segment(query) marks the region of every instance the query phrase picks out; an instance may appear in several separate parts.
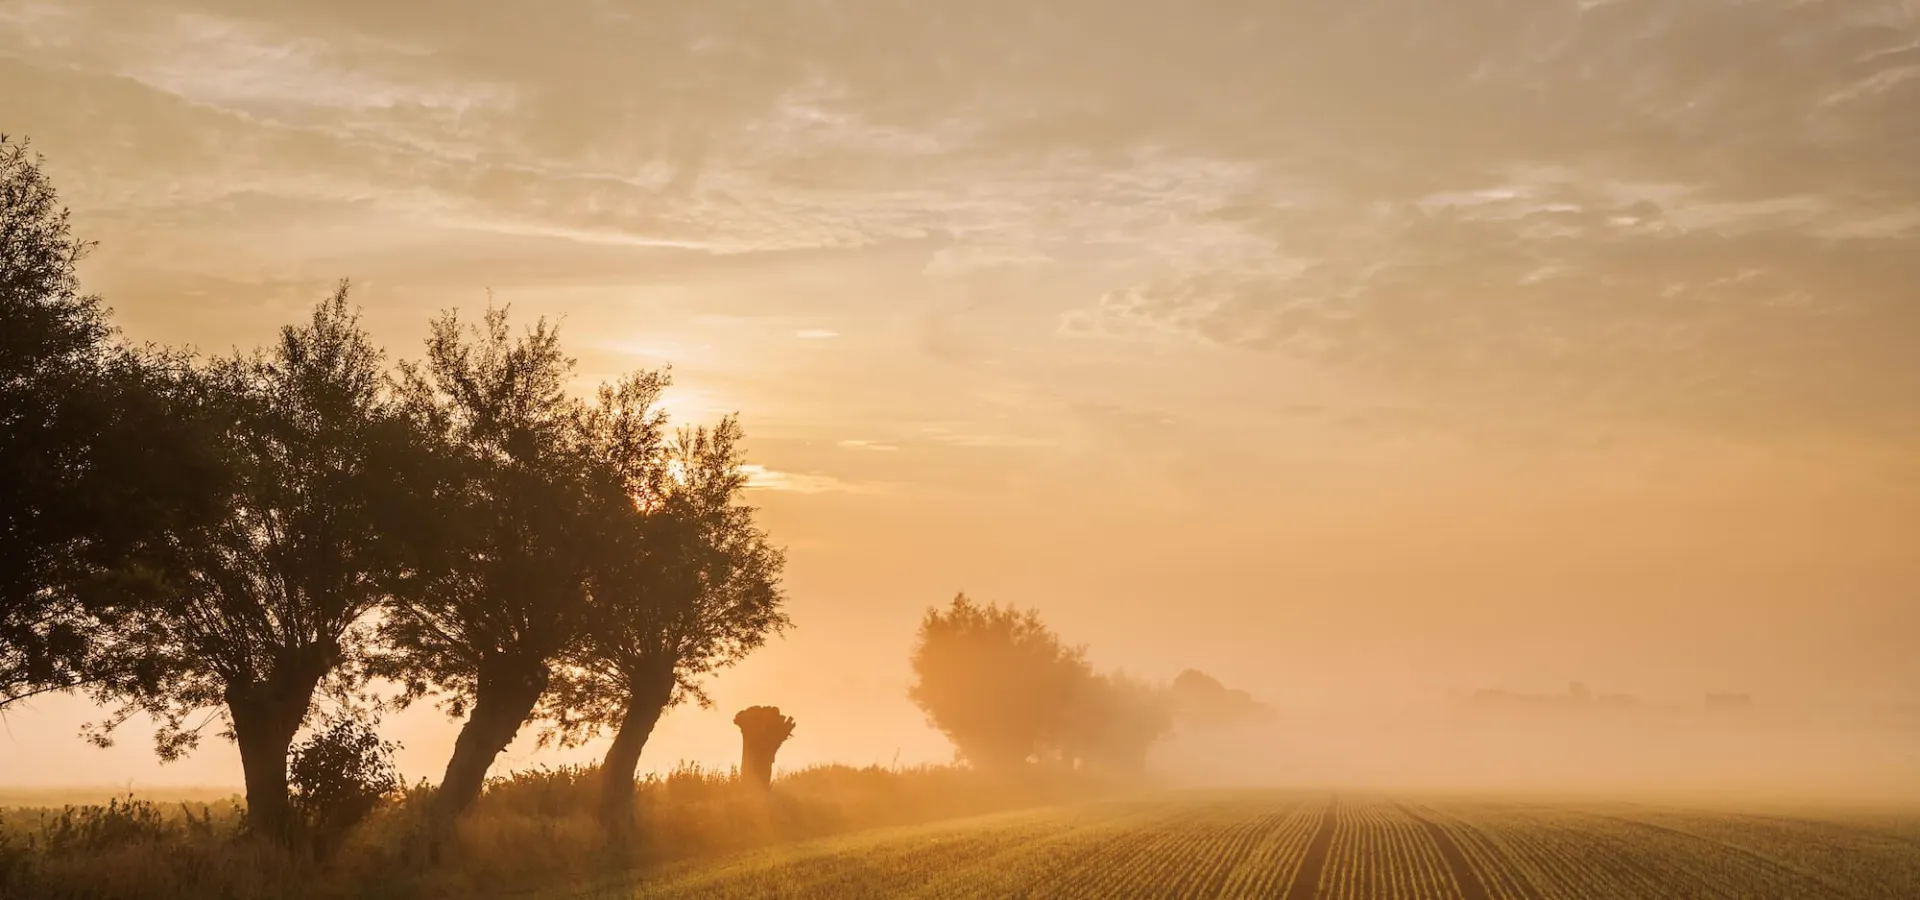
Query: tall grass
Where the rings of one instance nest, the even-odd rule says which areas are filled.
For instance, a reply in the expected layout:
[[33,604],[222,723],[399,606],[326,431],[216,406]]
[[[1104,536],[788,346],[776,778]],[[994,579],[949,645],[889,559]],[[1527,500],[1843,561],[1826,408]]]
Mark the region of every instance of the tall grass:
[[593,767],[544,768],[496,778],[447,842],[428,853],[428,788],[418,786],[386,802],[324,866],[245,835],[238,803],[164,805],[129,797],[102,805],[0,811],[0,897],[164,899],[218,897],[240,900],[315,900],[500,895],[624,875],[628,872],[785,841],[1091,796],[1106,787],[1071,773],[1034,774],[1020,779],[991,778],[960,768],[813,767],[782,776],[770,794],[743,787],[734,772],[683,766],[636,783],[636,827],[612,836],[598,822],[599,772]]

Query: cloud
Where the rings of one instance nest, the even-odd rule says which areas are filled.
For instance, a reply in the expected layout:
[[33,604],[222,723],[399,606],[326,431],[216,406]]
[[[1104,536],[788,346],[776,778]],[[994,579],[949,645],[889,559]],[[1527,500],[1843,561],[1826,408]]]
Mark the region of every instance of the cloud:
[[960,277],[976,272],[1007,268],[1040,266],[1056,262],[1056,258],[1039,249],[1037,236],[1016,234],[995,236],[955,236],[954,243],[933,252],[923,270],[929,276],[940,278]]
[[840,336],[838,332],[824,329],[805,329],[795,332],[794,336],[801,339],[814,340],[836,338]]
[[847,449],[883,452],[892,452],[901,449],[896,445],[865,440],[847,439],[838,441],[836,446]]
[[[379,0],[267,5],[236,0],[77,0],[59,5],[0,3],[1,112],[64,137],[83,176],[74,196],[139,207],[128,221],[187,217],[239,196],[274,195],[304,209],[345,209],[383,237],[410,224],[451,242],[550,237],[611,254],[840,252],[911,245],[910,268],[933,279],[1002,275],[1043,284],[1068,335],[1251,351],[1383,387],[1408,403],[1478,404],[1517,416],[1584,414],[1757,433],[1806,422],[1881,436],[1915,428],[1912,290],[1920,248],[1920,137],[1908,124],[1920,102],[1920,15],[1904,0],[1639,3],[1374,0],[1253,7],[1231,17],[1190,15],[1172,0],[1056,4],[1043,13],[975,3],[920,17],[848,2],[768,6],[749,23],[728,6],[614,8],[592,0],[554,0],[531,22],[510,3],[476,2],[440,17]],[[957,446],[1032,446],[1037,439],[970,427],[934,439]],[[256,217],[255,240],[301,218],[299,208]],[[140,142],[93,140],[104,110]]]
[[866,494],[879,492],[881,487],[875,484],[850,482],[823,474],[786,472],[772,469],[760,464],[746,464],[741,467],[748,477],[747,486],[751,489],[807,494],[840,493]]
[[1167,335],[1272,353],[1379,380],[1446,403],[1480,405],[1528,415],[1599,415],[1625,421],[1691,423],[1756,435],[1783,424],[1901,433],[1920,426],[1916,411],[1898,398],[1920,392],[1902,335],[1920,334],[1920,312],[1907,297],[1920,269],[1911,239],[1888,233],[1905,219],[1877,219],[1830,200],[1790,196],[1771,201],[1697,202],[1688,190],[1666,204],[1608,198],[1603,176],[1545,191],[1505,191],[1463,204],[1404,203],[1345,218],[1334,210],[1271,217],[1275,258],[1302,253],[1312,262],[1168,275],[1114,291],[1061,320],[1068,333],[1137,339]]
[[985,449],[1023,449],[1052,447],[1057,445],[1057,440],[1037,436],[988,431],[976,431],[971,423],[931,423],[921,427],[921,431],[933,442],[953,447]]
[[375,73],[384,59],[404,61],[430,51],[420,48],[382,46],[347,35],[287,35],[253,21],[196,13],[181,13],[141,42],[143,52],[122,59],[121,74],[193,102],[269,115],[276,113],[296,114],[303,108],[348,112],[389,111],[401,108],[458,115],[509,104],[512,92],[498,85],[458,83],[441,78]]
[[[451,78],[432,69],[432,46],[383,40],[345,26],[300,31],[266,19],[195,8],[193,4],[154,3],[126,9],[112,3],[78,3],[57,10],[26,3],[0,8],[0,48],[10,43],[27,58],[83,70],[104,71],[190,103],[241,114],[260,121],[294,125],[342,124],[359,114],[376,114],[383,128],[402,129],[444,116],[468,116],[509,106],[515,100],[513,89],[497,81]],[[404,119],[384,115],[404,110]]]

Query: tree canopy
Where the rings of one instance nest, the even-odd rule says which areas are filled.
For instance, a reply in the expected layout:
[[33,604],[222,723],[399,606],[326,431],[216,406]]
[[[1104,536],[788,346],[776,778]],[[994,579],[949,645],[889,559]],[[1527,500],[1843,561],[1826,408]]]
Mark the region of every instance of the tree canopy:
[[1083,647],[1067,645],[1032,609],[977,603],[961,593],[947,607],[926,610],[910,660],[914,680],[908,695],[952,742],[959,756],[977,767],[1004,771],[1039,762],[1130,773],[1144,769],[1151,746],[1178,724],[1206,724],[1264,716],[1269,710],[1242,691],[1230,690],[1206,674],[1187,669],[1166,688],[1121,672],[1099,673],[1088,661]]
[[409,546],[417,540],[400,508],[412,502],[404,474],[416,468],[405,457],[419,449],[382,386],[382,354],[359,325],[344,284],[300,325],[285,327],[271,350],[213,362],[192,375],[222,425],[217,449],[225,474],[220,516],[196,527],[177,529],[155,561],[162,579],[152,590],[122,592],[107,599],[100,610],[119,657],[137,662],[138,678],[106,678],[93,689],[98,698],[123,705],[95,736],[104,743],[109,730],[135,711],[148,713],[160,726],[156,733],[161,758],[172,758],[194,747],[207,725],[218,721],[239,746],[247,786],[249,817],[263,830],[287,828],[286,755],[322,681],[335,673],[360,674],[373,613],[410,579]]
[[514,335],[505,308],[489,308],[480,322],[469,325],[450,311],[433,322],[423,361],[400,365],[400,408],[433,448],[437,462],[431,500],[436,518],[449,526],[423,556],[427,568],[416,596],[394,607],[381,627],[387,651],[374,668],[404,683],[409,698],[438,692],[450,714],[466,718],[438,793],[448,815],[462,810],[478,796],[490,763],[516,735],[547,688],[553,663],[577,638],[585,610],[594,520],[589,514],[590,481],[596,474],[575,435],[580,403],[565,392],[574,362],[561,351],[557,328],[542,320]]
[[0,705],[67,682],[86,645],[72,621],[71,597],[62,593],[73,549],[92,540],[97,524],[85,514],[88,483],[94,473],[89,439],[102,425],[97,380],[105,366],[111,329],[98,298],[80,294],[74,268],[86,246],[73,238],[66,213],[27,146],[0,138],[0,318],[7,326],[0,329]]
[[909,695],[927,715],[929,722],[951,739],[960,755],[980,767],[1006,769],[1061,750],[1070,713],[1078,693],[1094,676],[1081,648],[1065,645],[1034,611],[975,602],[961,593],[945,609],[931,608],[924,615],[910,662],[916,678]]
[[580,432],[589,452],[618,489],[605,499],[583,630],[558,670],[543,710],[554,726],[549,736],[573,743],[611,727],[616,735],[603,762],[608,816],[621,817],[632,792],[626,788],[651,730],[665,710],[690,698],[705,706],[704,678],[738,661],[788,625],[779,582],[785,556],[769,542],[742,496],[746,483],[739,420],[729,416],[712,428],[681,429],[670,444],[662,440],[663,418],[650,409],[666,380],[665,373],[646,373],[600,389],[597,402],[582,415]]
[[73,235],[65,209],[28,145],[0,135],[0,336],[0,708],[42,692],[75,687],[108,671],[131,677],[131,664],[88,636],[87,597],[109,581],[125,585],[146,577],[141,560],[173,526],[216,516],[221,489],[203,418],[176,378],[185,367],[182,356],[119,345],[104,304],[80,290],[76,267],[89,246]]

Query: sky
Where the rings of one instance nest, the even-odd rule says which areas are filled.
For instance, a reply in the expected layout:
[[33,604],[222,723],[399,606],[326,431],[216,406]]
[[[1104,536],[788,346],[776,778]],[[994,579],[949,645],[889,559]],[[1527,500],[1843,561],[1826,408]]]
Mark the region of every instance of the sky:
[[[1100,665],[1159,680],[1195,666],[1290,710],[1425,708],[1477,687],[1556,692],[1570,680],[1682,706],[1713,690],[1744,690],[1779,709],[1920,704],[1920,123],[1920,4],[1909,0],[1290,0],[647,2],[454,0],[0,0],[0,131],[31,138],[93,250],[82,273],[130,338],[223,354],[264,343],[345,277],[390,359],[417,358],[432,314],[508,303],[516,320],[558,319],[584,389],[628,371],[672,364],[668,410],[687,424],[742,414],[764,522],[787,551],[792,631],[712,684],[715,710],[674,710],[647,749],[642,768],[732,761],[734,708],[775,703],[800,721],[782,763],[940,761],[951,751],[906,699],[907,655],[921,611],[957,593],[1036,608]],[[160,767],[137,730],[103,751],[75,736],[100,710],[60,697],[9,712],[0,728],[0,782],[224,784],[239,780],[233,750],[214,741],[186,761]],[[438,777],[455,726],[428,707],[389,719],[408,775]],[[582,759],[520,741],[500,761],[517,768]]]

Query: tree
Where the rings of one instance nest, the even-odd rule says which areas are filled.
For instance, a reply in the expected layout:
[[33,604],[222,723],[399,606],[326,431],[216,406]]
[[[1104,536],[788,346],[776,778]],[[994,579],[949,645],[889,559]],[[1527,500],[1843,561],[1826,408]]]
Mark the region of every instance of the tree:
[[923,619],[911,660],[916,679],[909,696],[925,712],[930,723],[951,738],[961,756],[977,766],[1007,770],[1060,749],[1077,691],[1093,677],[1081,649],[1064,645],[1032,610],[978,604],[961,594],[945,610],[929,609]]
[[87,538],[88,523],[71,514],[86,473],[92,384],[105,362],[111,330],[98,298],[80,295],[74,269],[86,246],[72,238],[66,212],[26,146],[0,137],[0,372],[0,705],[68,683],[86,644],[72,623],[73,606],[57,591],[68,549]]
[[584,415],[582,432],[592,453],[618,489],[606,498],[583,635],[558,672],[544,709],[561,741],[574,744],[610,727],[615,735],[602,763],[603,817],[612,825],[630,819],[633,776],[648,737],[666,709],[690,699],[708,706],[702,679],[742,658],[788,625],[779,582],[784,559],[755,522],[755,510],[741,501],[746,479],[739,447],[740,427],[730,416],[711,429],[681,430],[672,446],[662,447],[663,418],[652,406],[666,380],[664,373],[644,373],[600,389],[598,403]]
[[744,782],[764,791],[771,788],[773,765],[778,751],[794,732],[796,723],[792,717],[783,715],[777,706],[753,706],[740,711],[733,720],[742,733],[742,750],[741,777]]
[[88,633],[92,623],[82,604],[82,593],[110,574],[124,579],[143,568],[133,560],[177,523],[203,520],[217,512],[217,468],[207,450],[202,420],[178,390],[179,357],[121,348],[100,299],[81,293],[75,267],[89,246],[73,237],[66,212],[28,145],[0,136],[0,709],[36,694],[75,687],[119,666]]
[[106,677],[93,690],[99,699],[123,704],[94,734],[104,744],[114,727],[138,710],[158,721],[157,749],[164,760],[190,752],[207,726],[219,721],[240,752],[250,825],[258,832],[288,840],[294,827],[288,793],[287,756],[294,737],[305,722],[323,680],[364,655],[371,612],[397,591],[409,574],[410,538],[394,510],[408,494],[404,458],[417,447],[382,390],[382,355],[360,326],[344,283],[300,325],[284,327],[273,350],[216,362],[201,375],[227,425],[220,450],[229,472],[222,516],[203,527],[179,530],[158,558],[162,582],[151,590],[127,591],[103,604],[118,658],[137,661],[138,678]]
[[573,362],[560,351],[557,330],[542,320],[516,337],[510,332],[506,309],[489,308],[478,327],[464,326],[452,311],[433,322],[424,362],[401,365],[400,394],[407,416],[432,439],[443,468],[433,514],[451,527],[434,550],[419,593],[393,609],[381,628],[389,647],[374,669],[404,685],[403,701],[441,692],[449,715],[466,717],[435,799],[441,819],[451,819],[478,798],[493,760],[512,741],[548,687],[553,664],[577,637],[586,607],[588,565],[595,541],[590,462],[574,432],[581,416],[578,403],[564,393]]
[[1174,720],[1168,692],[1117,672],[1109,675],[1092,675],[1076,685],[1068,715],[1061,755],[1071,763],[1132,775],[1144,769],[1149,747],[1171,729]]
[[1244,690],[1230,689],[1217,679],[1199,670],[1187,669],[1177,675],[1167,692],[1177,719],[1190,724],[1212,726],[1272,718],[1273,710]]

